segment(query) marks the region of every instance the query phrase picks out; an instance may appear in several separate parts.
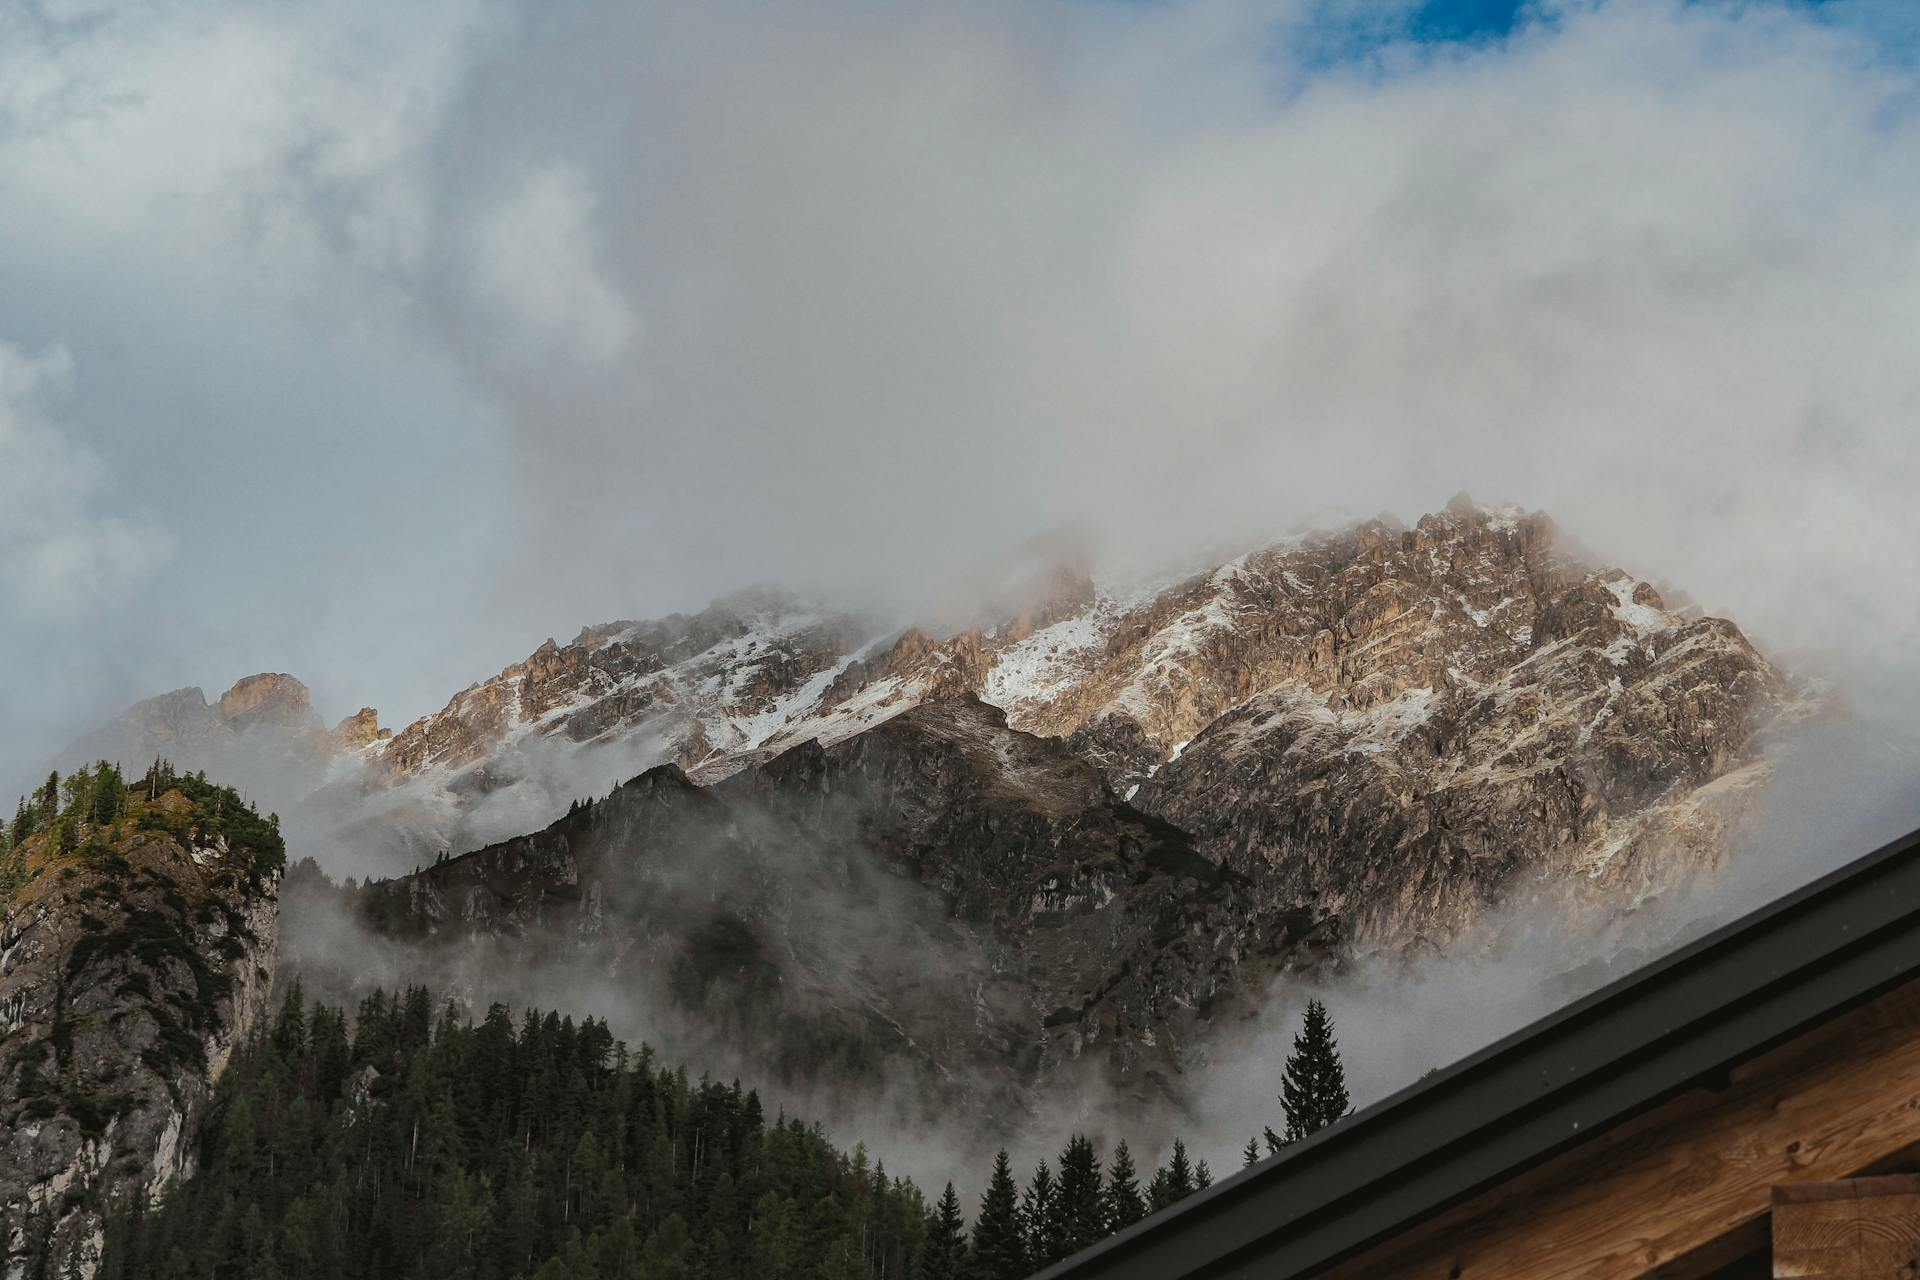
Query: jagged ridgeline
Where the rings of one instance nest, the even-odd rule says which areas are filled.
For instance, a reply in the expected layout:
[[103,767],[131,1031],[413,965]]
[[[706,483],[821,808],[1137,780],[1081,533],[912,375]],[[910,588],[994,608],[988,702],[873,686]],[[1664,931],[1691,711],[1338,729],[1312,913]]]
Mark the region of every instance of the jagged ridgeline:
[[265,1013],[277,939],[276,885],[286,856],[275,816],[260,814],[234,791],[159,762],[131,781],[115,765],[101,762],[63,778],[55,773],[30,797],[22,797],[0,840],[0,1145],[0,1243],[7,1277],[89,1275],[98,1262],[106,1204],[155,1195],[167,1180],[193,1171],[193,1134],[226,1058]]
[[1055,1170],[1043,1162],[1022,1194],[1003,1153],[992,1171],[971,1233],[951,1182],[935,1204],[861,1148],[840,1152],[816,1124],[765,1114],[756,1092],[689,1074],[615,1041],[605,1023],[531,1011],[517,1019],[498,1003],[475,1025],[420,987],[363,998],[350,1025],[342,1010],[305,1002],[296,984],[267,1031],[255,1036],[220,1080],[202,1140],[200,1172],[154,1205],[134,1196],[111,1218],[100,1278],[236,1277],[519,1280],[1013,1280],[1207,1184],[1206,1162],[1191,1163],[1182,1145],[1143,1186],[1122,1143],[1105,1164],[1087,1138],[1073,1138]]

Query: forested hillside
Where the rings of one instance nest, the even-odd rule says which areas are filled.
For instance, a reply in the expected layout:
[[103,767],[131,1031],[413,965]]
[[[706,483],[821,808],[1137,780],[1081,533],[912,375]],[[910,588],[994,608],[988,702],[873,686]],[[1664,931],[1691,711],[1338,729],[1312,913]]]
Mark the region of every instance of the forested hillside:
[[818,1127],[789,1116],[768,1116],[752,1089],[700,1078],[615,1041],[603,1022],[494,1007],[475,1025],[419,988],[367,997],[351,1022],[340,1009],[306,1004],[296,986],[272,1022],[222,1077],[203,1133],[199,1176],[171,1188],[157,1209],[131,1202],[109,1223],[102,1280],[183,1280],[188,1277],[516,1280],[1013,1280],[1207,1184],[1211,1174],[1177,1145],[1168,1165],[1141,1179],[1123,1142],[1104,1163],[1090,1141],[1075,1137],[1054,1168],[1043,1163],[1021,1189],[1003,1153],[990,1176],[971,1232],[951,1183],[934,1203],[863,1150],[838,1151]]

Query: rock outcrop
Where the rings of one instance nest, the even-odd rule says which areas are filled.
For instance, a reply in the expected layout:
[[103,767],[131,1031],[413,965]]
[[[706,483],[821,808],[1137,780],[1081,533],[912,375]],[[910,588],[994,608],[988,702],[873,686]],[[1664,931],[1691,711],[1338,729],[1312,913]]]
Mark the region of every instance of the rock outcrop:
[[136,704],[112,722],[71,743],[56,756],[53,764],[64,771],[104,759],[140,770],[156,759],[167,759],[183,769],[202,769],[253,792],[272,792],[276,802],[290,802],[321,784],[338,745],[313,707],[307,686],[288,674],[262,673],[240,679],[212,705],[199,687],[182,688]]
[[391,731],[384,729],[378,724],[378,712],[370,707],[363,707],[357,712],[343,719],[330,733],[331,744],[335,751],[348,752],[357,751],[392,737]]
[[276,835],[257,816],[240,817],[238,796],[192,779],[170,780],[143,787],[131,807],[109,822],[77,824],[72,849],[46,831],[6,857],[12,890],[0,935],[0,1243],[5,1280],[41,1275],[92,1275],[100,1256],[104,1215],[113,1204],[157,1196],[169,1180],[192,1175],[195,1134],[227,1056],[265,1015],[278,939]]

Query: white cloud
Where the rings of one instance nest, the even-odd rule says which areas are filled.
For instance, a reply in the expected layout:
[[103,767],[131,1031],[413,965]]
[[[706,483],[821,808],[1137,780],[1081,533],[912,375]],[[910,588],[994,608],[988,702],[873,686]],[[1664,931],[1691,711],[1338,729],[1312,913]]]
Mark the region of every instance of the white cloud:
[[[66,419],[106,457],[139,447],[166,479],[146,486],[204,590],[200,616],[141,637],[170,658],[155,683],[216,682],[271,664],[402,715],[434,705],[456,684],[588,619],[667,611],[752,578],[811,578],[913,591],[1042,527],[1077,521],[1124,547],[1274,529],[1327,504],[1414,514],[1461,488],[1541,506],[1640,571],[1675,579],[1776,646],[1812,648],[1887,685],[1914,684],[1886,638],[1920,630],[1920,519],[1911,514],[1920,390],[1920,143],[1912,71],[1866,43],[1896,8],[1856,3],[1847,30],[1798,5],[1624,0],[1540,5],[1513,38],[1464,50],[1387,46],[1358,68],[1316,66],[1327,32],[1301,32],[1306,3],[650,4],[540,7],[444,0],[426,4],[110,6],[61,25],[40,9],[0,9],[0,331],[34,346],[64,339],[86,371]],[[80,690],[39,691],[54,720]]]
[[621,355],[635,335],[636,323],[630,308],[596,261],[600,236],[595,221],[597,199],[585,176],[569,165],[547,165],[512,188],[477,228],[473,253],[474,287],[482,309],[506,311],[496,319],[498,344],[524,362],[539,365],[556,358],[603,364]]
[[72,371],[70,355],[58,346],[33,357],[8,344],[0,342],[0,599],[6,599],[12,624],[21,628],[74,617],[88,621],[113,610],[118,596],[169,559],[173,546],[170,534],[147,519],[123,513],[139,505],[115,495],[107,464],[92,450],[68,437],[48,415],[48,408],[69,383]]

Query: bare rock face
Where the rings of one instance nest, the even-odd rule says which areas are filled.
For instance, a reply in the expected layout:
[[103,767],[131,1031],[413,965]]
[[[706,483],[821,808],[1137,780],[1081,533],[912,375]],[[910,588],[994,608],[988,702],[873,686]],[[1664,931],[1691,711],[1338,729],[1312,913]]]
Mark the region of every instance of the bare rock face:
[[259,725],[304,732],[320,727],[320,722],[312,707],[309,692],[305,685],[289,674],[255,674],[240,680],[221,697],[218,706],[219,715],[237,732],[244,732]]
[[[752,1046],[755,1068],[797,1090],[912,1092],[932,1112],[963,1106],[991,1131],[1008,1133],[1027,1117],[1037,1090],[1089,1066],[1117,1085],[1123,1106],[1169,1099],[1208,1006],[1239,987],[1249,945],[1268,960],[1331,944],[1330,924],[1295,911],[1261,917],[1246,880],[1204,858],[1188,835],[1127,805],[1062,743],[1010,729],[999,709],[965,697],[923,705],[831,747],[811,741],[713,787],[696,787],[676,765],[654,769],[545,830],[362,889],[354,905],[365,921],[408,947],[408,973],[432,972],[478,999],[522,999],[509,985],[546,964],[584,965],[680,1019],[671,1037],[682,1053]],[[302,965],[342,964],[339,958],[293,956]]]
[[193,758],[232,736],[230,726],[208,702],[201,688],[189,687],[165,693],[136,704],[107,725],[70,744],[57,759],[61,768],[102,759],[123,760],[131,766],[161,756]]
[[191,770],[201,768],[256,789],[271,789],[287,797],[317,787],[337,747],[311,703],[308,687],[290,675],[265,673],[242,678],[210,706],[200,688],[184,688],[137,704],[108,725],[68,745],[54,761],[64,771],[104,759],[136,769],[162,757]]
[[714,784],[809,742],[832,748],[917,707],[975,697],[1004,711],[1011,728],[1060,741],[1122,798],[1189,831],[1210,859],[1263,883],[1277,905],[1341,917],[1358,946],[1439,946],[1519,885],[1546,877],[1559,892],[1640,897],[1715,867],[1767,779],[1769,731],[1805,713],[1808,699],[1727,621],[1671,608],[1650,581],[1583,563],[1544,515],[1478,505],[1464,495],[1408,528],[1389,518],[1286,540],[1184,576],[1148,583],[1104,580],[1072,560],[997,592],[999,621],[957,631],[873,621],[764,589],[737,594],[697,614],[585,628],[567,645],[553,641],[390,736],[366,710],[325,735],[291,676],[250,676],[210,710],[192,689],[144,705],[123,718],[143,743],[173,742],[173,758],[200,763],[194,741],[246,742],[235,767],[275,761],[303,794],[342,752],[364,767],[336,771],[311,811],[349,814],[341,839],[388,850],[386,866],[408,866],[529,826],[616,777],[670,761],[696,783]]
[[391,778],[484,765],[529,737],[584,745],[643,735],[660,737],[663,757],[680,757],[694,769],[753,750],[787,722],[790,703],[811,707],[856,649],[870,638],[867,626],[851,616],[820,611],[775,591],[758,590],[727,598],[700,614],[587,628],[565,647],[549,640],[526,659],[459,693],[443,709],[400,730],[377,756],[378,768]]
[[[1265,688],[1242,698],[1140,774],[1135,803],[1193,831],[1212,857],[1266,883],[1275,897],[1341,915],[1357,944],[1395,949],[1441,945],[1521,880],[1555,879],[1627,901],[1714,866],[1715,848],[1698,849],[1701,789],[1737,773],[1741,783],[1720,788],[1717,835],[1740,814],[1725,802],[1753,792],[1764,771],[1761,732],[1802,698],[1724,619],[1685,620],[1667,611],[1653,587],[1619,572],[1586,573],[1557,558],[1543,520],[1496,521],[1455,509],[1395,538],[1362,528],[1350,542],[1239,567],[1231,581],[1231,608],[1299,583],[1327,609],[1279,634],[1264,654],[1240,654],[1235,670],[1266,669]],[[1188,695],[1115,710],[1079,731],[1131,762],[1189,723],[1183,716],[1202,680],[1170,685]],[[1291,601],[1260,606],[1284,616]],[[1108,737],[1113,719],[1133,733]]]
[[5,906],[0,944],[0,1248],[7,1280],[42,1274],[91,1276],[99,1261],[104,1212],[116,1200],[157,1197],[168,1180],[193,1173],[193,1140],[216,1078],[234,1047],[265,1015],[279,929],[273,872],[262,874],[223,837],[203,828],[204,812],[179,791],[169,791],[106,828],[90,830],[79,852],[56,853],[44,835],[13,854],[32,876]]
[[331,731],[330,738],[333,749],[340,752],[357,751],[392,737],[391,731],[379,727],[377,710],[370,707],[363,707],[357,712],[345,718]]
[[[439,710],[389,735],[365,709],[326,734],[298,681],[282,674],[247,677],[210,709],[197,690],[182,690],[139,706],[66,760],[170,758],[245,781],[279,810],[349,816],[341,838],[385,846],[400,866],[499,837],[501,814],[549,815],[580,787],[670,760],[701,784],[718,781],[805,742],[841,743],[921,704],[975,696],[1005,711],[1013,728],[1064,740],[1123,797],[1192,826],[1216,859],[1238,858],[1247,872],[1288,861],[1299,841],[1344,843],[1326,815],[1341,812],[1354,841],[1384,822],[1411,860],[1459,859],[1479,887],[1462,898],[1454,871],[1358,932],[1437,939],[1471,917],[1508,873],[1473,849],[1519,841],[1563,871],[1644,893],[1667,871],[1710,868],[1747,803],[1731,795],[1687,808],[1689,791],[1744,769],[1740,797],[1761,790],[1766,726],[1805,700],[1728,622],[1670,609],[1649,581],[1583,564],[1544,515],[1480,506],[1464,495],[1407,529],[1388,518],[1282,541],[1184,577],[1148,584],[1102,580],[1071,558],[996,593],[999,622],[955,632],[862,618],[762,588],[727,598],[698,614],[590,627],[464,689]],[[1229,792],[1260,811],[1229,832],[1200,815],[1229,775]],[[513,787],[522,790],[478,826],[463,818]],[[1496,798],[1537,818],[1517,827],[1487,808]],[[1267,783],[1248,779],[1253,759],[1275,772]],[[362,767],[328,772],[343,753]],[[352,817],[378,814],[379,834]]]

